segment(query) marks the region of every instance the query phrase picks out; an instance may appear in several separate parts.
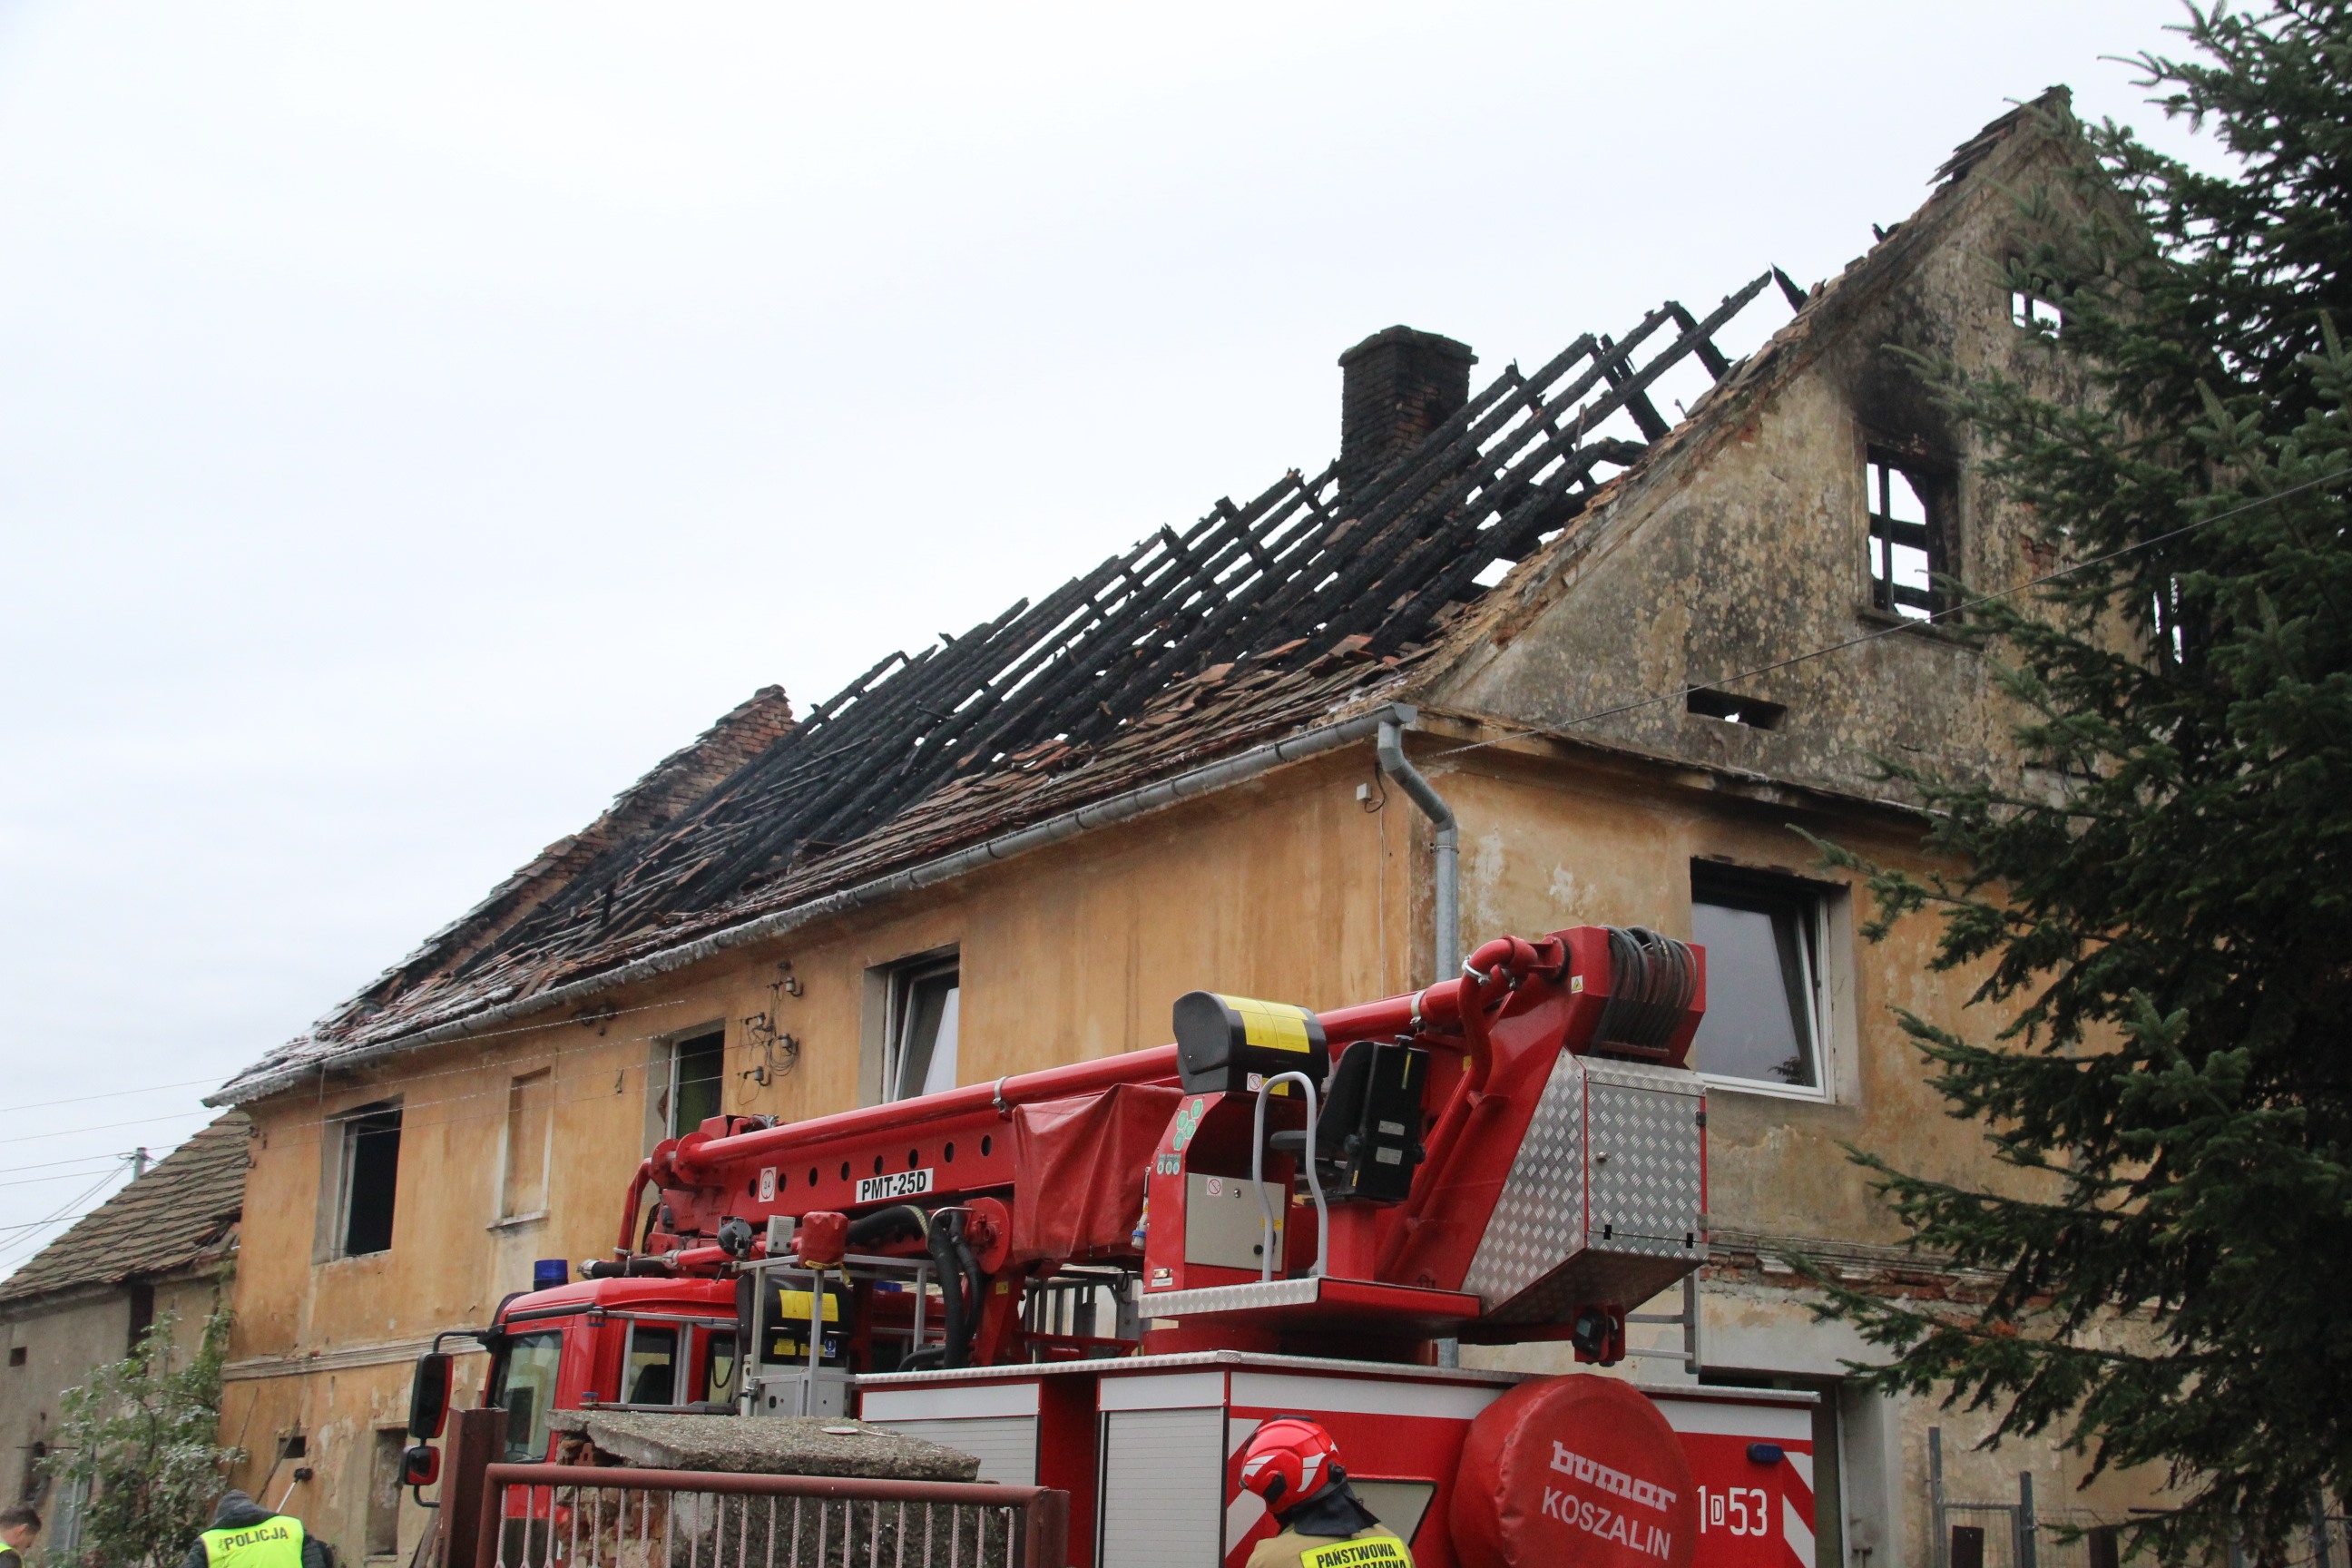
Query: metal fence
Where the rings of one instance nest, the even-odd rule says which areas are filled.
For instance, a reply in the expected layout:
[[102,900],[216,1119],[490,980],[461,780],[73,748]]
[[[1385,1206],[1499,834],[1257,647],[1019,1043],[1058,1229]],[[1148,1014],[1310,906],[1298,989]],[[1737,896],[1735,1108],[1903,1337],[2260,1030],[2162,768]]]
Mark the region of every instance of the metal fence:
[[1044,1488],[785,1476],[723,1474],[580,1466],[496,1464],[487,1473],[475,1568],[1066,1568],[1068,1495]]
[[[1933,1568],[2122,1568],[2129,1521],[2077,1507],[2037,1505],[2032,1473],[2021,1472],[2016,1501],[1970,1500],[1948,1497],[1944,1484],[1940,1427],[1928,1428]],[[2352,1568],[2346,1516],[2328,1514],[2315,1506],[2311,1529],[2290,1542],[2281,1568]],[[2230,1552],[2226,1568],[2249,1568],[2242,1552]]]

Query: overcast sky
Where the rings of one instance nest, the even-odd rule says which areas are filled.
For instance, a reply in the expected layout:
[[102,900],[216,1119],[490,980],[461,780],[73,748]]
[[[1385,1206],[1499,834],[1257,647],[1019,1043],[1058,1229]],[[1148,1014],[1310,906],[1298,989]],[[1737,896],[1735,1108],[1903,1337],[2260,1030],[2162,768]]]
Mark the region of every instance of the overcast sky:
[[[1772,262],[1810,285],[1918,205],[1941,158],[2011,101],[2067,81],[2082,112],[2155,122],[2117,56],[2165,42],[2168,0],[1702,3],[803,5],[0,4],[0,1269],[38,1245],[29,1222],[87,1209],[115,1153],[172,1145],[205,1119],[196,1097],[332,1005],[760,684],[780,681],[803,709],[887,652],[971,626],[1157,528],[1325,461],[1337,447],[1339,350],[1399,321],[1469,341],[1486,376],[1676,297],[1700,311]],[[1747,318],[1766,331],[1787,317],[1769,293]]]

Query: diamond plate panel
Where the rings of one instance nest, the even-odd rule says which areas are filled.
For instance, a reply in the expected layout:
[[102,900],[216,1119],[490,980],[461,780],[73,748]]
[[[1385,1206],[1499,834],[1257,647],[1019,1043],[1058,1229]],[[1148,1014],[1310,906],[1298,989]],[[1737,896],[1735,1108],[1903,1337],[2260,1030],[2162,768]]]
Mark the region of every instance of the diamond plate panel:
[[1700,1229],[1702,1131],[1696,1116],[1703,1102],[1696,1076],[1682,1071],[1620,1063],[1596,1064],[1588,1072],[1591,1245],[1622,1252],[1682,1256],[1692,1247]]
[[1584,1244],[1585,1171],[1583,1142],[1585,1069],[1581,1059],[1563,1050],[1555,1064],[1461,1289],[1478,1297],[1490,1312],[1549,1273]]

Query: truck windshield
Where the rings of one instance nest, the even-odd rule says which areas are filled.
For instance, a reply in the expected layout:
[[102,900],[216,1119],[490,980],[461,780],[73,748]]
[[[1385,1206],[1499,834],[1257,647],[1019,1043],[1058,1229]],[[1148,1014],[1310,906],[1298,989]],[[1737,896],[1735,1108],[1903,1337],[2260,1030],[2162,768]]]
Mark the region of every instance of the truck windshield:
[[514,1335],[508,1343],[498,1402],[508,1411],[504,1459],[508,1463],[537,1463],[546,1459],[550,1420],[555,1399],[562,1341],[561,1330]]

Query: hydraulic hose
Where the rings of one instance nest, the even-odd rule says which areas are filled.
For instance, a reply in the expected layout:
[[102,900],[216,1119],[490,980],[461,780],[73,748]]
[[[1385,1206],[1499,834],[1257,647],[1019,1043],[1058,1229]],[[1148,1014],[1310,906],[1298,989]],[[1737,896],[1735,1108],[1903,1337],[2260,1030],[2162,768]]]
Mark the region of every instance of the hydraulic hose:
[[846,1230],[846,1240],[852,1246],[864,1247],[916,1237],[928,1238],[930,1227],[929,1216],[913,1205],[900,1205],[863,1215],[850,1222]]
[[967,1339],[964,1281],[959,1246],[963,1218],[961,1211],[949,1211],[936,1217],[928,1229],[927,1250],[941,1284],[944,1324],[942,1365],[949,1368],[962,1367]]
[[959,1214],[956,1217],[954,1247],[961,1267],[961,1275],[970,1290],[970,1303],[964,1314],[961,1344],[950,1363],[953,1366],[969,1365],[971,1344],[976,1338],[987,1300],[986,1277],[981,1268],[975,1252],[963,1236],[963,1216]]

